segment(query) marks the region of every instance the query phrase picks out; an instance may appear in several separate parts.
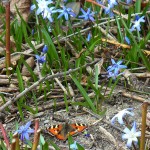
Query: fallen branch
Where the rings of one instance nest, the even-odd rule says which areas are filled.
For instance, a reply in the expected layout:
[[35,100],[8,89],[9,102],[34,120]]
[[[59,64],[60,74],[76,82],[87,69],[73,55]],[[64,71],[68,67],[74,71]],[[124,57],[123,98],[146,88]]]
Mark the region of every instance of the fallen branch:
[[148,100],[138,96],[125,92],[122,92],[122,95],[126,97],[131,98],[138,101],[143,102],[147,102],[149,106],[150,104],[150,102]]

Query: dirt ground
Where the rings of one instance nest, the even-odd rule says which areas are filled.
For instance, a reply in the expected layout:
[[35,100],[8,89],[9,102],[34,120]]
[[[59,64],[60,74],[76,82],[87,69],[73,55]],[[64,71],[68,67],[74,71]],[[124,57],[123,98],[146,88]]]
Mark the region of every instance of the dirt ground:
[[[39,117],[40,127],[42,130],[42,134],[44,137],[46,141],[51,140],[58,145],[61,150],[68,150],[68,141],[61,141],[56,138],[56,137],[49,134],[48,133],[46,129],[47,128],[51,125],[53,125],[64,124],[66,121],[70,123],[79,123],[88,125],[87,129],[84,131],[79,133],[74,136],[73,137],[74,141],[76,141],[81,145],[87,150],[114,150],[118,149],[122,150],[127,149],[125,150],[129,149],[125,146],[126,142],[121,139],[122,132],[125,127],[119,125],[116,120],[115,126],[113,126],[110,123],[111,118],[119,111],[126,108],[134,108],[134,112],[136,116],[127,118],[131,124],[134,119],[137,123],[138,127],[138,129],[140,129],[141,121],[141,109],[142,103],[135,100],[131,98],[124,97],[119,91],[117,94],[113,94],[113,95],[109,100],[107,99],[103,102],[102,106],[102,110],[106,110],[106,113],[103,115],[98,115],[91,112],[90,109],[86,109],[80,106],[69,106],[69,112],[66,112],[65,105],[63,105],[56,110],[43,108],[40,112],[33,116],[30,112],[24,111],[25,117],[25,122],[31,120],[35,120],[34,119]],[[19,126],[20,125],[22,125],[22,122],[17,111],[15,112],[6,114],[5,117],[4,125],[8,133],[9,132],[15,132],[15,125],[16,121],[20,122]],[[38,102],[40,107],[43,106],[43,107],[49,105],[49,100],[48,102],[44,102],[41,100]],[[114,91],[118,91],[121,89],[118,85]],[[63,98],[59,98],[59,102],[63,101]],[[143,96],[147,99],[150,98],[146,95]],[[86,136],[85,131],[87,131],[88,135],[89,136]],[[32,123],[32,127],[34,127],[33,123],[35,122],[33,121]],[[11,108],[15,108],[14,104]],[[30,105],[32,105],[33,104],[29,101]],[[50,149],[54,149],[51,146]],[[117,145],[118,147],[115,146]]]

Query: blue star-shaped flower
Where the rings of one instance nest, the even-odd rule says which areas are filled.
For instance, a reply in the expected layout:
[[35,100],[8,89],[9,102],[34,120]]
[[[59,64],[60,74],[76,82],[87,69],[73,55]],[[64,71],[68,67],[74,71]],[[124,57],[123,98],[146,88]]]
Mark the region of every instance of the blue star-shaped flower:
[[145,16],[139,17],[138,14],[135,18],[134,24],[131,28],[130,30],[131,32],[135,30],[136,29],[139,31],[141,31],[141,24],[139,23],[144,22],[145,22],[144,17]]
[[46,57],[44,56],[35,55],[36,58],[39,63],[43,63],[46,62]]
[[126,0],[127,5],[128,4],[132,2],[134,0]]
[[104,9],[105,14],[107,14],[111,17],[115,16],[114,15],[113,11],[112,13],[112,8],[110,4],[109,3],[107,8],[106,6]]
[[113,125],[117,117],[119,123],[122,125],[123,123],[124,125],[123,118],[126,114],[133,116],[134,116],[134,113],[130,111],[133,111],[133,108],[126,108],[128,109],[124,109],[120,111],[118,111],[120,112],[116,114],[111,120],[111,124]]
[[118,74],[120,70],[120,69],[127,68],[127,66],[123,65],[121,65],[123,61],[121,61],[121,60],[116,63],[113,58],[112,60],[111,58],[112,65],[107,68],[107,72],[112,72],[112,71],[116,74]]
[[47,11],[47,9],[44,11],[43,11],[42,15],[45,20],[46,18],[51,22],[53,22],[52,14],[57,12],[57,10],[53,10],[56,8],[54,7],[50,7]]
[[48,46],[46,45],[45,44],[42,50],[43,53],[47,53],[48,49]]
[[21,135],[21,140],[24,141],[24,139],[29,140],[29,135],[30,133],[34,133],[34,130],[30,128],[31,122],[30,120],[28,123],[27,122],[25,126],[18,127],[20,128],[16,131],[16,132]]
[[79,18],[83,18],[86,22],[88,20],[95,21],[94,18],[94,16],[95,12],[91,12],[91,8],[88,8],[87,12],[85,11],[81,8],[81,10],[83,14],[84,15],[80,15]]
[[87,36],[86,41],[89,42],[92,36],[90,32],[89,32]]
[[107,74],[107,78],[111,78],[115,80],[118,76],[122,75],[124,73],[117,74],[119,73],[109,72],[107,70],[108,76]]
[[71,8],[66,8],[68,7],[63,6],[63,9],[59,9],[56,11],[61,13],[60,14],[57,18],[58,19],[62,17],[63,15],[67,21],[69,19],[69,15],[73,17],[76,17],[76,15]]
[[125,37],[125,41],[129,46],[130,44],[131,43],[129,38],[126,36]]
[[141,135],[141,131],[135,131],[137,130],[136,127],[136,122],[134,121],[133,125],[131,130],[126,127],[123,131],[125,134],[122,135],[122,139],[125,140],[127,140],[127,145],[126,143],[127,147],[129,147],[130,149],[130,146],[131,148],[133,141],[136,146],[138,142],[137,136],[138,137],[142,136]]
[[118,4],[116,0],[108,0],[108,3],[112,9],[115,5],[119,5]]
[[[37,2],[38,10],[37,8],[36,14],[39,15],[39,14],[44,12],[46,9],[48,12],[49,8],[48,5],[54,2],[51,0],[36,0]],[[37,7],[36,6],[35,4],[33,5],[32,5],[30,9],[33,10]]]
[[[36,13],[37,15],[42,14],[43,18],[45,19],[46,18],[51,22],[53,22],[52,14],[57,12],[55,9],[54,11],[55,7],[48,8],[50,7],[48,5],[53,3],[53,1],[51,0],[36,0],[37,2],[38,9],[37,9]],[[37,7],[36,6],[35,4],[33,5],[32,5],[30,9],[33,10]]]

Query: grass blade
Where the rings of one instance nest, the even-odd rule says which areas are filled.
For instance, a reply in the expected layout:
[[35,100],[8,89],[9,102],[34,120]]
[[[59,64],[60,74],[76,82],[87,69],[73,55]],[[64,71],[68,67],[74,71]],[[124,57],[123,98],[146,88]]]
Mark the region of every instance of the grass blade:
[[77,79],[73,76],[71,74],[71,77],[74,82],[83,96],[89,105],[89,107],[94,111],[92,112],[96,112],[96,109],[92,101],[88,96],[88,95]]

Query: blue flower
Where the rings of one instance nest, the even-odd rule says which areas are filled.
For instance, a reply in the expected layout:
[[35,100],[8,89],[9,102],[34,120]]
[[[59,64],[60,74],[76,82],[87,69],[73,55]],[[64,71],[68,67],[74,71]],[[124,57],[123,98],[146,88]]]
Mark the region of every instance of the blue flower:
[[86,131],[84,131],[84,136],[88,138],[91,137],[90,134]]
[[53,22],[52,14],[57,12],[58,11],[53,9],[55,9],[55,7],[51,7],[47,10],[43,11],[42,15],[45,20],[46,18],[51,22]]
[[136,122],[134,121],[133,125],[131,130],[126,127],[123,131],[125,134],[122,135],[122,139],[125,140],[127,140],[127,145],[126,143],[127,147],[131,148],[130,147],[132,146],[132,143],[133,141],[136,146],[138,142],[137,136],[138,137],[142,136],[141,135],[141,131],[138,131],[137,133],[136,129],[137,131],[136,126]]
[[118,4],[116,0],[108,0],[108,3],[112,9],[115,5],[119,5]]
[[102,2],[98,0],[95,1],[99,4],[102,4],[103,6],[103,2]]
[[76,141],[72,144],[70,144],[70,149],[74,150],[78,150],[78,148],[76,142]]
[[47,53],[48,49],[48,46],[46,45],[45,44],[42,50],[43,53]]
[[133,108],[126,108],[128,109],[124,109],[120,111],[119,112],[119,113],[114,116],[111,120],[111,124],[113,125],[117,117],[119,123],[122,125],[123,123],[124,125],[123,118],[126,114],[133,116],[134,116],[134,113],[132,112],[133,110]]
[[46,57],[44,56],[35,55],[36,58],[39,63],[43,63],[46,62]]
[[88,8],[87,12],[85,12],[81,7],[81,10],[83,14],[84,15],[80,15],[79,18],[83,18],[86,22],[88,20],[94,21],[94,16],[95,12],[91,12],[91,8]]
[[129,38],[126,36],[125,37],[125,41],[129,46],[130,44],[131,43]]
[[27,122],[25,126],[18,127],[20,128],[16,131],[16,132],[21,135],[21,140],[24,141],[24,139],[29,140],[29,135],[30,133],[34,133],[34,130],[30,128],[31,122],[30,120],[28,123]]
[[89,32],[87,37],[86,40],[88,42],[89,42],[92,36],[90,32]]
[[66,8],[68,7],[63,6],[63,9],[58,9],[57,12],[60,12],[60,15],[57,17],[58,19],[62,17],[63,15],[67,21],[69,19],[69,15],[73,17],[76,17],[76,15],[71,8]]
[[107,70],[108,76],[107,74],[107,78],[111,78],[115,80],[116,78],[122,74],[124,73],[117,74],[119,73],[110,72],[112,71],[108,72]]
[[111,17],[115,16],[114,15],[113,11],[112,13],[112,9],[111,5],[108,4],[108,5],[109,6],[104,8],[105,14],[107,14]]
[[[36,0],[38,4],[37,3],[38,8],[36,12],[37,15],[40,15],[38,14],[45,12],[43,11],[48,11],[49,10],[48,5],[54,2],[51,0]],[[33,5],[32,5],[30,9],[33,10],[37,7],[36,6],[35,4]]]
[[121,60],[116,63],[113,58],[112,60],[111,58],[112,65],[107,68],[107,72],[112,72],[113,70],[115,74],[118,74],[120,70],[120,69],[127,68],[127,66],[123,65],[120,64],[124,61],[121,61]]
[[31,34],[32,35],[34,35],[34,29],[32,29]]
[[134,24],[131,28],[130,30],[131,32],[135,30],[136,29],[139,31],[141,31],[141,27],[140,23],[143,22],[145,22],[144,17],[145,16],[139,17],[138,14],[135,18]]
[[[53,7],[49,8],[48,5],[54,2],[51,0],[36,0],[38,4],[37,3],[38,8],[36,12],[37,15],[42,14],[43,18],[45,19],[46,18],[51,22],[53,22],[52,15],[52,14],[57,12],[55,9],[54,11],[55,7]],[[37,7],[36,6],[35,4],[33,5],[32,5],[30,9],[33,10]]]
[[127,5],[128,4],[132,2],[134,0],[126,0]]

